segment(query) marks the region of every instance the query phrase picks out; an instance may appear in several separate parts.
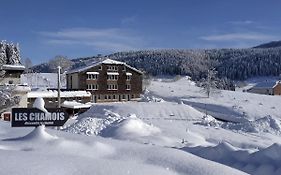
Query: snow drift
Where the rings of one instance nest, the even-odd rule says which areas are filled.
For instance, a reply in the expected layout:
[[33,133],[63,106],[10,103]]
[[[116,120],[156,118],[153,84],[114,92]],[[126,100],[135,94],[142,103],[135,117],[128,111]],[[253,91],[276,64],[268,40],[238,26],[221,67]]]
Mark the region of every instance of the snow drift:
[[206,159],[218,162],[241,170],[250,174],[261,175],[267,174],[274,175],[279,175],[281,172],[281,145],[276,143],[266,148],[255,151],[244,150],[239,148],[237,148],[226,142],[223,142],[213,147],[204,147],[200,146],[191,148],[191,147],[181,148],[186,151],[194,154]]
[[50,134],[45,131],[45,127],[44,125],[36,127],[33,131],[32,131],[26,135],[22,137],[14,138],[5,139],[5,141],[48,141],[56,139],[58,139],[58,137],[50,135]]
[[152,125],[150,125],[137,118],[137,116],[133,114],[134,115],[131,115],[127,118],[118,123],[107,128],[103,131],[101,135],[107,137],[111,137],[121,139],[125,139],[141,137],[153,136],[153,135],[161,133],[161,130],[158,128]]

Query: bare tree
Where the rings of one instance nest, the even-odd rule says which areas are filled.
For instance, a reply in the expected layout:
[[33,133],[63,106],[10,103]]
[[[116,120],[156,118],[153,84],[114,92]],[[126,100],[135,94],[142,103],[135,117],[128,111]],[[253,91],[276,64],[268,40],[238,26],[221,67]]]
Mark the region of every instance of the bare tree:
[[31,73],[32,72],[31,68],[33,65],[33,64],[30,58],[25,58],[23,61],[23,63],[25,67],[25,73]]
[[146,91],[148,87],[151,83],[151,79],[152,79],[150,74],[144,73],[143,76],[143,83],[142,81],[143,85],[143,90]]
[[53,71],[51,72],[55,72],[57,71],[57,67],[60,66],[62,71],[62,73],[68,70],[73,64],[73,62],[69,60],[66,56],[61,56],[59,55],[49,61],[50,69]]

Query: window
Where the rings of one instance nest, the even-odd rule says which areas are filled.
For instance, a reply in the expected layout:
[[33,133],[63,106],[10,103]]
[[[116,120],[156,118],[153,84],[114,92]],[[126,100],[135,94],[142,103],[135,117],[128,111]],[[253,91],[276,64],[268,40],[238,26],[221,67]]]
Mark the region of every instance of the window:
[[105,99],[107,99],[107,95],[105,95]]
[[130,84],[126,84],[126,90],[131,90],[131,85]]
[[107,84],[107,90],[118,90],[118,85],[116,84]]
[[107,75],[107,79],[110,80],[118,80],[118,75]]
[[131,80],[132,73],[126,72],[126,80],[129,81]]
[[123,67],[122,71],[126,71],[126,66],[123,66]]
[[94,80],[98,79],[98,74],[87,74],[87,79],[90,80]]
[[116,66],[108,66],[107,68],[108,70],[117,71],[118,69],[118,67]]
[[123,99],[126,99],[126,96],[124,94],[122,95]]
[[87,90],[91,90],[92,89],[92,85],[91,84],[87,84]]
[[98,84],[87,84],[87,90],[98,90]]
[[131,98],[134,98],[134,94],[133,95],[132,93]]
[[113,95],[113,99],[116,99],[116,97],[117,96]]
[[102,66],[99,66],[99,70],[102,70]]

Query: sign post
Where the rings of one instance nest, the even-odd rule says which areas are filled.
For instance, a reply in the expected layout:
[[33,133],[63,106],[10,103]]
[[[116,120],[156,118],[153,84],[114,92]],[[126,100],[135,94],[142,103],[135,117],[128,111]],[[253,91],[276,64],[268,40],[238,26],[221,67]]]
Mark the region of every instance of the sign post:
[[68,119],[69,117],[67,113],[62,109],[58,108],[59,109],[47,109],[48,112],[45,112],[37,108],[13,108],[12,111],[12,117],[11,126],[14,127],[36,127],[41,125],[50,126],[63,126]]
[[58,85],[58,108],[61,108],[61,101],[60,90],[61,92],[60,88],[61,78],[60,80],[61,68],[60,66],[56,67],[58,68],[58,83],[57,81]]

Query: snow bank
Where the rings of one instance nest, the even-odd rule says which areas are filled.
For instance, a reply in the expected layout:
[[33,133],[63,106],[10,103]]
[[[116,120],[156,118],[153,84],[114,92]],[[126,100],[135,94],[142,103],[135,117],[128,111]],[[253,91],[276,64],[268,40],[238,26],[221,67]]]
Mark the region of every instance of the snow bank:
[[132,114],[134,115],[131,115],[127,118],[123,120],[119,123],[115,125],[109,127],[101,134],[104,136],[116,138],[120,139],[124,139],[142,137],[153,136],[153,135],[161,133],[161,130],[158,128],[152,125],[150,125],[144,122],[140,119],[136,117],[136,115]]
[[156,97],[150,94],[152,93],[148,92],[150,91],[146,89],[142,95],[141,96],[141,101],[144,102],[164,102],[164,100],[162,98]]
[[72,124],[64,129],[63,130],[67,132],[85,135],[89,136],[93,135],[97,135],[100,134],[103,129],[115,122],[118,122],[124,119],[123,117],[116,113],[110,111],[101,107],[102,108],[95,108],[93,105],[92,108],[78,116],[76,121]]
[[281,126],[280,119],[270,116],[266,116],[262,118],[253,121],[249,121],[241,123],[221,122],[212,117],[213,116],[208,115],[207,118],[205,115],[202,119],[202,121],[194,123],[197,124],[203,125],[205,126],[220,127],[226,129],[233,130],[250,133],[269,133],[277,135],[281,134]]
[[206,116],[205,114],[202,119],[203,120],[194,124],[198,124],[206,126],[210,126],[217,127],[221,126],[222,122],[221,122],[217,120],[213,117],[209,115]]
[[[145,174],[150,175],[158,174],[165,175],[185,174],[196,175],[221,175],[225,174],[232,175],[239,175],[244,173],[229,167],[199,157],[173,148],[164,148],[160,146],[153,146],[145,144],[139,144],[123,140],[107,139],[99,137],[82,137],[84,136],[53,130],[49,132],[55,133],[59,138],[46,143],[32,140],[22,140],[21,142],[5,141],[0,138],[0,162],[5,162],[0,165],[1,173],[14,175],[19,174],[40,174],[44,175],[51,174],[70,175],[68,174],[84,175],[93,174],[106,175],[110,174],[121,175],[128,174],[141,175]],[[37,138],[39,138],[47,141],[43,127],[39,127],[31,134],[27,137],[35,138],[35,135],[42,135]],[[8,128],[9,132],[4,137],[10,137],[11,133],[21,134],[20,130]],[[0,126],[9,124],[0,122]]]
[[222,125],[222,127],[226,129],[237,130],[245,132],[251,132],[258,133],[262,132],[276,134],[280,134],[281,132],[281,126],[280,119],[270,116],[265,116],[265,117],[252,121],[241,123],[233,124],[235,123],[227,123]]
[[50,135],[50,134],[45,131],[45,126],[39,126],[37,127],[31,132],[25,136],[16,138],[6,139],[4,140],[9,141],[48,141],[53,140],[58,138],[55,136]]
[[272,175],[276,175],[280,174],[281,170],[281,145],[276,143],[266,148],[254,152],[237,148],[226,142],[223,142],[213,147],[202,147],[200,146],[191,148],[187,147],[182,149],[184,150],[204,158],[224,164],[238,169],[251,174],[260,175],[268,174]]
[[57,139],[57,137],[55,136],[50,135],[50,134],[45,131],[45,126],[39,126],[32,131],[32,132],[25,136],[20,139],[23,140],[47,140],[45,141]]

